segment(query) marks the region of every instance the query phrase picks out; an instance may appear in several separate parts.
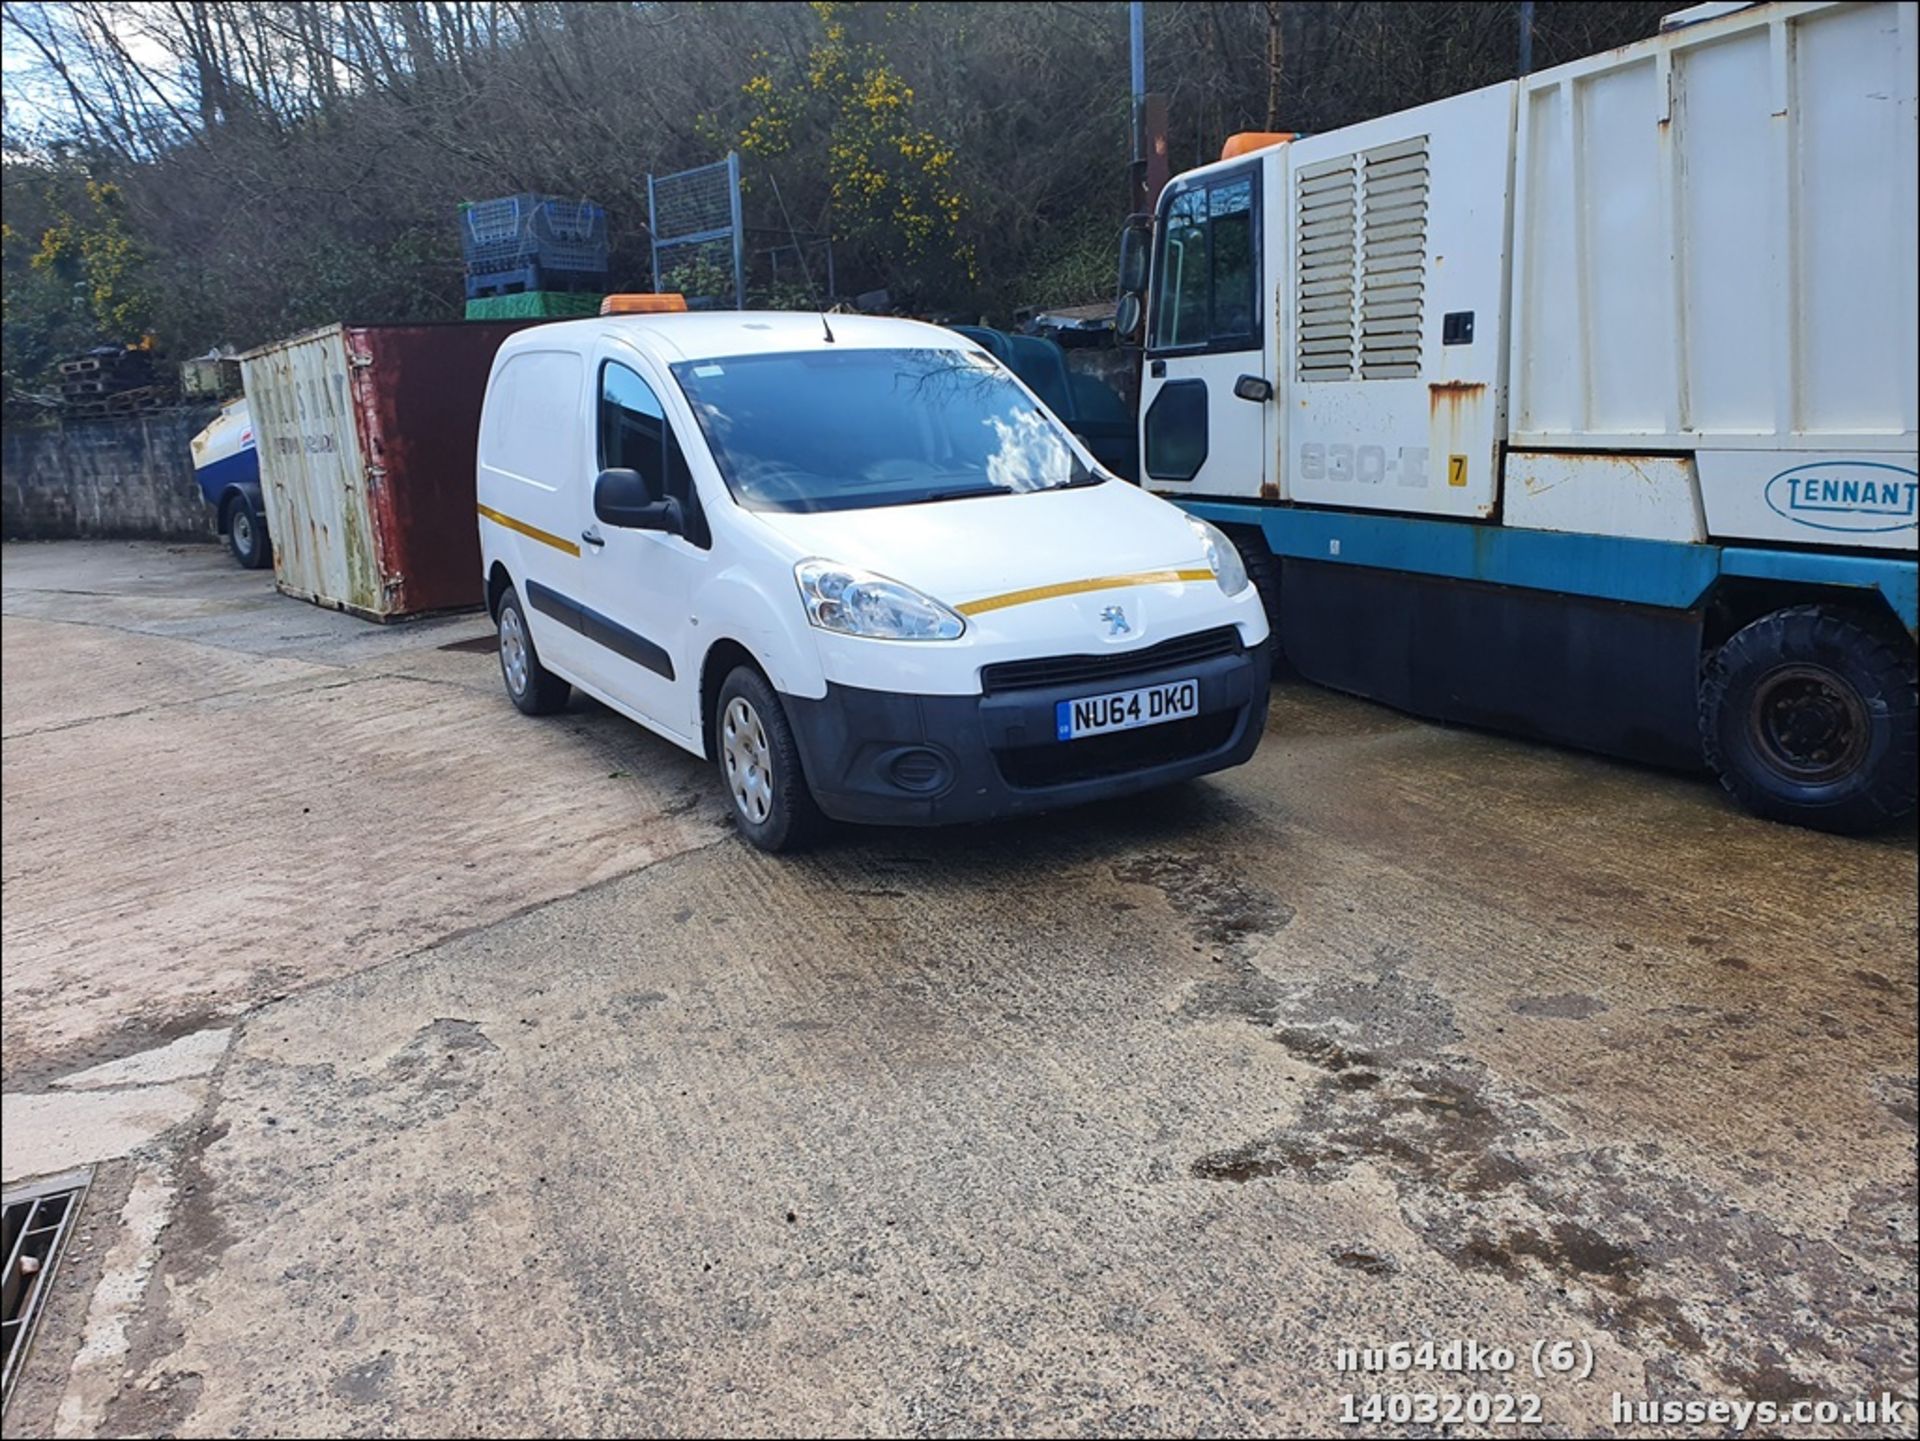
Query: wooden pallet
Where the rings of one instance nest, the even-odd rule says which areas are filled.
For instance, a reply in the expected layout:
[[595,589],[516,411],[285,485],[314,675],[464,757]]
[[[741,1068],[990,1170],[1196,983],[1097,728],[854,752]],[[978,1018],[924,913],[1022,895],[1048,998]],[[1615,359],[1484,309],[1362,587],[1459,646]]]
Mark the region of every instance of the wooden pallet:
[[108,396],[105,402],[109,412],[118,413],[153,409],[159,406],[161,399],[158,387],[150,385],[119,392]]

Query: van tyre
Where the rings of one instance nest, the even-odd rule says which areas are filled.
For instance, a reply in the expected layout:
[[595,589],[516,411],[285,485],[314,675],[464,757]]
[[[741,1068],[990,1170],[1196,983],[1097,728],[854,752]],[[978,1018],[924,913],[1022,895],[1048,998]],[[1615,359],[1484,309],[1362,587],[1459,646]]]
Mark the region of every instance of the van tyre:
[[236,495],[229,504],[226,525],[229,548],[237,562],[245,569],[260,569],[271,563],[272,551],[265,524],[244,495]]
[[1915,808],[1917,715],[1915,651],[1904,635],[1873,618],[1837,607],[1806,605],[1774,612],[1747,625],[1724,644],[1705,667],[1700,696],[1700,722],[1705,758],[1728,791],[1746,808],[1766,818],[1842,833],[1859,833],[1885,826],[1910,814]]
[[570,683],[546,670],[540,662],[517,593],[510,587],[500,599],[496,612],[498,643],[497,650],[507,694],[518,709],[528,715],[545,715],[558,712],[567,705],[571,691]]
[[737,667],[728,675],[719,692],[714,724],[715,758],[738,829],[755,846],[771,853],[802,848],[816,833],[821,817],[805,780],[798,746],[778,695],[764,677],[748,666]]

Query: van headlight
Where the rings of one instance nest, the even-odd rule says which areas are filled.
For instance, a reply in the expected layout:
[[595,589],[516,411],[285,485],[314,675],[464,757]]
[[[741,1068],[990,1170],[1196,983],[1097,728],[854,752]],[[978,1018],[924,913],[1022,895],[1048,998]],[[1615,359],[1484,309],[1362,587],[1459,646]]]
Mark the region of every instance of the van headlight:
[[820,559],[809,559],[795,565],[795,575],[811,625],[845,635],[895,640],[952,640],[964,633],[965,623],[954,611],[910,587],[890,579]]
[[1215,526],[1197,517],[1187,516],[1188,522],[1203,545],[1208,565],[1221,589],[1227,596],[1236,596],[1249,586],[1249,577],[1243,562],[1231,540]]

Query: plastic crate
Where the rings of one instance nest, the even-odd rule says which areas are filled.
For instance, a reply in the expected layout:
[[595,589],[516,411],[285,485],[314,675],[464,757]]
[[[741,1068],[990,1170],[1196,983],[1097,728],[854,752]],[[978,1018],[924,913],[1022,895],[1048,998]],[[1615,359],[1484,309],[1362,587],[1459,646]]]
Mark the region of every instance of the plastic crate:
[[465,318],[469,320],[499,320],[529,318],[555,318],[597,315],[602,297],[600,291],[584,292],[530,291],[472,298],[466,302]]
[[468,202],[461,207],[462,245],[469,273],[503,272],[524,263],[535,263],[548,270],[606,271],[608,250],[606,211],[596,203],[529,194],[478,202]]
[[553,270],[538,264],[523,263],[504,269],[479,272],[470,270],[465,279],[466,299],[513,295],[530,292],[562,292],[603,294],[609,289],[606,270]]

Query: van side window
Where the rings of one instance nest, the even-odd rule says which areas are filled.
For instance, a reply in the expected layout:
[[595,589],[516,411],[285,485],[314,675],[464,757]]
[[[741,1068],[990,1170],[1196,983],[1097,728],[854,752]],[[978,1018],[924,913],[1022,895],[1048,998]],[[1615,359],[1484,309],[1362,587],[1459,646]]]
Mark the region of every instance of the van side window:
[[658,495],[679,499],[687,520],[687,540],[705,549],[710,546],[709,533],[685,456],[656,394],[643,378],[624,365],[609,361],[602,368],[598,429],[599,469],[629,468],[637,472]]

